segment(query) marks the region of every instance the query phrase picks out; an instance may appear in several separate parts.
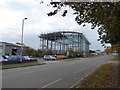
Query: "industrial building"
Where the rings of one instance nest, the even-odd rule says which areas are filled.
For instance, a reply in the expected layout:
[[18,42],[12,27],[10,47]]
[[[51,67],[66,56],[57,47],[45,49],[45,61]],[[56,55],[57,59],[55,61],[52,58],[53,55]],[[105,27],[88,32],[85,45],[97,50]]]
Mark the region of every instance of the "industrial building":
[[21,51],[21,46],[19,45],[6,42],[0,42],[0,56],[5,55],[20,55]]
[[[12,44],[14,43],[4,42],[0,42],[0,56],[5,55],[10,55],[8,56],[13,55],[20,55],[21,53],[21,44],[20,43]],[[28,52],[27,54],[26,50],[31,49],[33,49],[29,46],[27,46],[23,44],[22,47],[22,55],[28,55]]]
[[74,51],[80,50],[81,53],[85,56],[89,54],[89,47],[90,43],[87,39],[82,33],[69,31],[59,31],[61,32],[56,32],[44,34],[41,34],[38,36],[40,40],[40,49],[43,50],[50,50],[58,52],[67,51],[68,49],[72,49]]

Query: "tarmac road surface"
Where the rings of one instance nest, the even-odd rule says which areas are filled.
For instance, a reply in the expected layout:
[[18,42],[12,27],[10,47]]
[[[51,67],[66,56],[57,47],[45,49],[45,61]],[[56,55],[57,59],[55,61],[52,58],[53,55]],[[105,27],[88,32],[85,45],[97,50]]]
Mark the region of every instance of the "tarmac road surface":
[[6,70],[2,70],[2,88],[69,88],[75,84],[78,80],[83,79],[83,77],[87,75],[91,72],[96,69],[102,64],[110,60],[113,57],[110,55],[103,55],[105,56],[101,56],[89,58],[78,58],[78,60],[68,61],[63,61],[63,60],[59,62],[51,64],[48,64],[36,66],[27,67],[19,68],[10,69]]

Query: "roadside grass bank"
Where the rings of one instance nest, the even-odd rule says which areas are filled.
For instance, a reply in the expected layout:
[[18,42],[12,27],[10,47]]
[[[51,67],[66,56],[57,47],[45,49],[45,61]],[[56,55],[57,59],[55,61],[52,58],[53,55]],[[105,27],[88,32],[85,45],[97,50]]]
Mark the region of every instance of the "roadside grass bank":
[[120,57],[116,56],[112,58],[112,61],[120,61]]
[[119,61],[118,63],[119,59],[118,57],[114,57],[111,61],[113,62],[109,62],[105,64],[101,65],[101,67],[100,67],[92,73],[86,77],[77,85],[72,88],[72,90],[75,90],[75,88],[120,88],[120,65]]
[[1,64],[0,69],[6,69],[19,68],[32,66],[40,65],[44,65],[46,63],[33,62],[29,63],[24,63],[16,64],[6,65],[2,65]]
[[117,71],[113,69],[115,68],[114,67],[112,63],[106,63],[108,64],[104,64],[90,75],[84,79],[81,83],[82,84],[77,87],[82,88],[108,88],[113,87],[114,79],[113,75],[114,77],[115,75],[113,74]]

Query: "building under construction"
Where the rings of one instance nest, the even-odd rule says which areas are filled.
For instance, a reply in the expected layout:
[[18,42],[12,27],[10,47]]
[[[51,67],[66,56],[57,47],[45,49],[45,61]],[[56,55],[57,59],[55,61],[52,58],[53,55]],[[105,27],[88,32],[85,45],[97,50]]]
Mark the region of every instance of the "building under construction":
[[83,55],[87,55],[89,52],[89,47],[90,43],[82,33],[75,32],[69,31],[59,31],[61,32],[56,32],[44,34],[40,34],[39,36],[40,42],[40,49],[43,50],[49,50],[56,51],[56,53],[59,52],[63,52],[69,50],[67,49],[72,49],[74,51],[80,50],[80,51]]

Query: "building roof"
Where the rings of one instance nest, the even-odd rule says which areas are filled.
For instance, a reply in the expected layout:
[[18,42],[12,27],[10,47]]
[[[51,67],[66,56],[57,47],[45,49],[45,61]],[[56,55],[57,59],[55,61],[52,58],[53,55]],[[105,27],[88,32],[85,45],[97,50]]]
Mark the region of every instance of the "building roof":
[[63,39],[63,37],[66,41],[66,45],[68,41],[68,43],[74,43],[75,41],[76,40],[72,41],[72,38],[68,37],[67,33],[68,34],[76,34],[76,36],[79,35],[83,38],[85,39],[83,40],[87,40],[86,41],[89,45],[90,43],[87,39],[82,33],[70,31],[58,31],[60,32],[56,32],[44,34],[39,35],[38,37],[41,38],[52,41],[58,41],[59,39],[59,41]]
[[[15,44],[7,42],[0,42],[0,43],[11,46],[21,47],[21,44]],[[24,47],[29,47],[25,45],[24,45]]]
[[0,42],[0,43],[13,46],[21,47],[21,46],[16,44],[5,42]]

